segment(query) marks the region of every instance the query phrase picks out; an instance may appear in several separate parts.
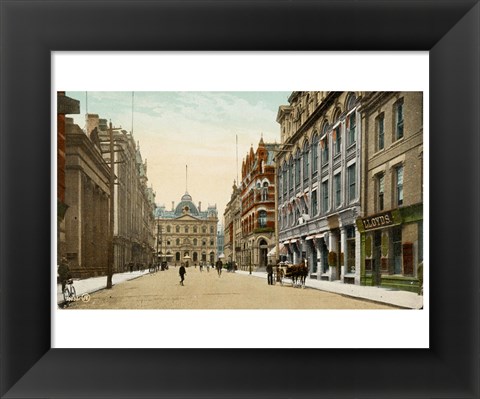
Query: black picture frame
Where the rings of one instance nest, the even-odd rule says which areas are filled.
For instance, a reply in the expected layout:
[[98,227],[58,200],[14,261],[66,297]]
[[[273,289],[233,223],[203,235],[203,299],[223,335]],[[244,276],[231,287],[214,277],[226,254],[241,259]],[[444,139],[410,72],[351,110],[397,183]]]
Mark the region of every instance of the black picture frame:
[[[0,252],[1,260],[1,398],[189,397],[210,398],[346,398],[354,397],[479,398],[479,208],[479,77],[480,7],[477,1],[310,1],[107,1],[1,1],[1,134],[0,138],[1,186]],[[51,112],[51,54],[53,50],[75,51],[218,50],[243,51],[401,50],[430,51],[430,247],[430,349],[352,350],[332,349],[276,350],[230,349],[205,350],[51,349],[50,281],[51,237]],[[316,333],[298,327],[299,337]]]

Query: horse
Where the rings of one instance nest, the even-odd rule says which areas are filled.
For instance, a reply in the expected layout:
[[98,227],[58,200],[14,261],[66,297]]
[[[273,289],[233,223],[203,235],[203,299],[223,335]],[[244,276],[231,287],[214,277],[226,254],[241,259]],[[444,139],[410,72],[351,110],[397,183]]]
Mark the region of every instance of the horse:
[[292,281],[292,286],[295,287],[299,287],[304,288],[305,286],[306,277],[308,276],[308,268],[303,263],[295,265],[289,266],[287,266],[287,267],[285,275],[286,278],[290,278]]

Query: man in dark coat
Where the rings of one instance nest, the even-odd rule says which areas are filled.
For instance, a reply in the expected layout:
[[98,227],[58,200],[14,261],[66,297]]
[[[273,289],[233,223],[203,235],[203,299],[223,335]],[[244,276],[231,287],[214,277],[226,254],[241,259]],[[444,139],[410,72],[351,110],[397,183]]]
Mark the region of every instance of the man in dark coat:
[[184,275],[186,274],[186,270],[183,264],[182,264],[179,270],[179,274],[181,279],[180,281],[180,285],[184,286]]
[[217,272],[220,278],[222,272],[223,264],[221,260],[222,259],[218,259],[216,263],[216,266]]
[[267,276],[268,283],[269,285],[273,285],[273,268],[271,264],[270,264],[266,266]]

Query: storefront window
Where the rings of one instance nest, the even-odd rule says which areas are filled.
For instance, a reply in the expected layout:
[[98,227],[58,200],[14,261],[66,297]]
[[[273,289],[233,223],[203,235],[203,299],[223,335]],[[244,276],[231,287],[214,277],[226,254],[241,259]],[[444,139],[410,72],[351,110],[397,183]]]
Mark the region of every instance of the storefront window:
[[392,229],[393,253],[394,251],[394,271],[393,269],[394,274],[402,274],[402,232],[401,227],[396,227]]

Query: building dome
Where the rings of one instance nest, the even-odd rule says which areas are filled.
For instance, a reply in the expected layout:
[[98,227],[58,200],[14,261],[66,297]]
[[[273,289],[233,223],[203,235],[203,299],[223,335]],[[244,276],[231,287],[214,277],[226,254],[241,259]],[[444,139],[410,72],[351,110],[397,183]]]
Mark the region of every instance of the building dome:
[[175,210],[175,216],[180,216],[184,214],[190,214],[194,216],[199,216],[199,212],[197,208],[192,201],[192,197],[187,192],[182,196],[181,201],[177,206]]

